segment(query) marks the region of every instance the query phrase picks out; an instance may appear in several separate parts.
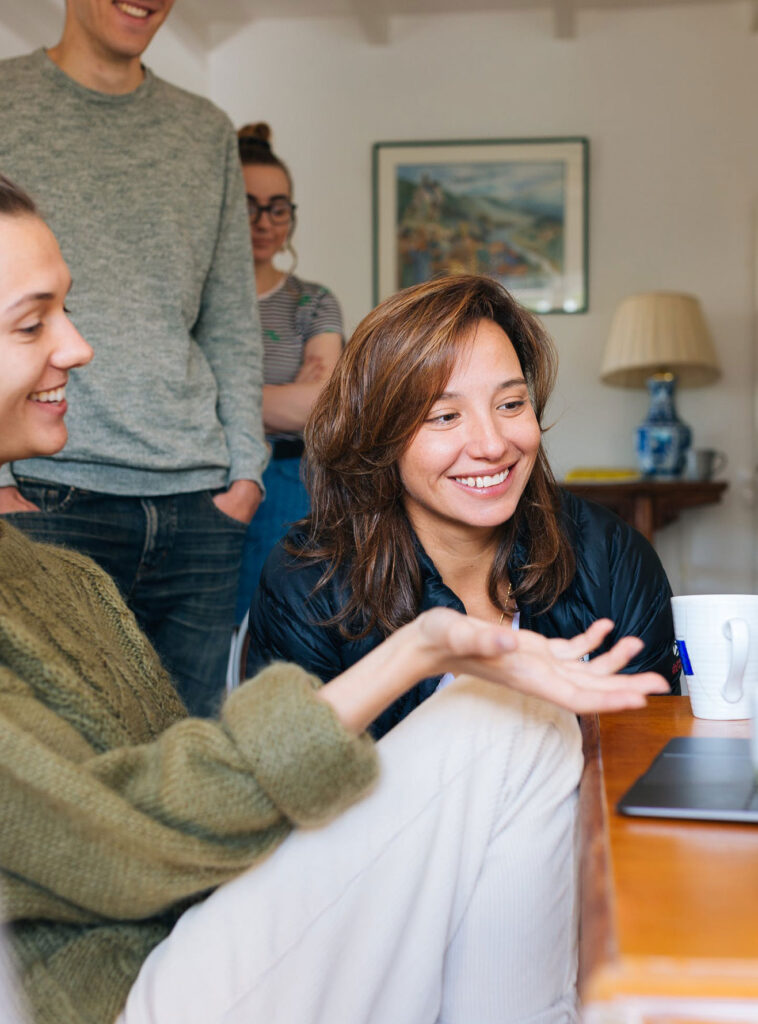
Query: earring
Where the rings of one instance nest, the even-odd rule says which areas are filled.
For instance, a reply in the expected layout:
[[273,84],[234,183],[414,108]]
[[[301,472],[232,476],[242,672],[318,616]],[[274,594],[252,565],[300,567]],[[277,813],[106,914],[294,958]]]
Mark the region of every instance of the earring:
[[295,269],[297,265],[298,259],[296,251],[293,246],[290,238],[288,238],[285,248],[290,254],[292,258],[292,262],[290,267],[287,274],[293,274]]

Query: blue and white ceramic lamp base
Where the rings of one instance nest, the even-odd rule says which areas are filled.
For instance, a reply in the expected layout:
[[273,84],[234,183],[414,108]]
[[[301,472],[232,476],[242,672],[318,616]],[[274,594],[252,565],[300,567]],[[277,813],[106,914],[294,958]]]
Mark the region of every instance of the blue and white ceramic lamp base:
[[650,396],[650,407],[646,418],[636,431],[636,447],[640,471],[644,477],[664,480],[680,478],[684,470],[687,451],[691,445],[692,435],[691,429],[678,418],[674,402],[675,379],[672,373],[660,373],[649,378],[646,383]]

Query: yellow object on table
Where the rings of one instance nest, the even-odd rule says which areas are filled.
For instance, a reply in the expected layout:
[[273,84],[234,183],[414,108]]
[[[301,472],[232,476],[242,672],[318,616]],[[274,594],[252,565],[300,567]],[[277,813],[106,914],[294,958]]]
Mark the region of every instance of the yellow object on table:
[[640,478],[639,470],[632,468],[596,467],[576,467],[565,474],[565,482],[578,482],[582,481],[593,482],[620,482],[636,480]]

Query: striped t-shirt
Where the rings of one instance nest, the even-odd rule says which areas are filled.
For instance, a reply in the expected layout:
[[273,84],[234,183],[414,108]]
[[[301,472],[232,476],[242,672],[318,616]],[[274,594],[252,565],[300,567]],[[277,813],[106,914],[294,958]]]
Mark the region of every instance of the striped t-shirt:
[[275,288],[259,298],[259,311],[264,343],[264,383],[274,385],[287,384],[293,382],[302,365],[305,345],[309,339],[319,334],[329,332],[343,335],[343,323],[339,304],[331,292],[324,286],[289,275]]
[[[305,345],[309,339],[321,333],[333,332],[343,336],[343,325],[340,307],[332,293],[324,286],[288,275],[277,287],[257,298],[264,345],[264,383],[274,385],[293,383],[302,364]],[[300,434],[281,432],[267,435],[268,440],[298,438]]]

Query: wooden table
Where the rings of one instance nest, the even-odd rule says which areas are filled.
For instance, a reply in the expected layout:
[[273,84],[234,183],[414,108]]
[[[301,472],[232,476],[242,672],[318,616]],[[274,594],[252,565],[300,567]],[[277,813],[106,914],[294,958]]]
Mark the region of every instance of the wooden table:
[[562,482],[561,486],[577,495],[597,502],[609,508],[644,535],[651,543],[655,531],[676,519],[682,510],[719,502],[728,484],[722,481],[690,481],[686,480],[662,481],[640,479],[626,482]]
[[654,697],[643,710],[582,718],[586,763],[580,791],[580,810],[582,834],[580,960],[579,984],[585,1024],[701,1024],[705,1022],[758,1024],[758,826],[623,817],[614,810],[616,802],[672,736],[749,736],[749,722],[713,722],[692,718],[687,697]]

